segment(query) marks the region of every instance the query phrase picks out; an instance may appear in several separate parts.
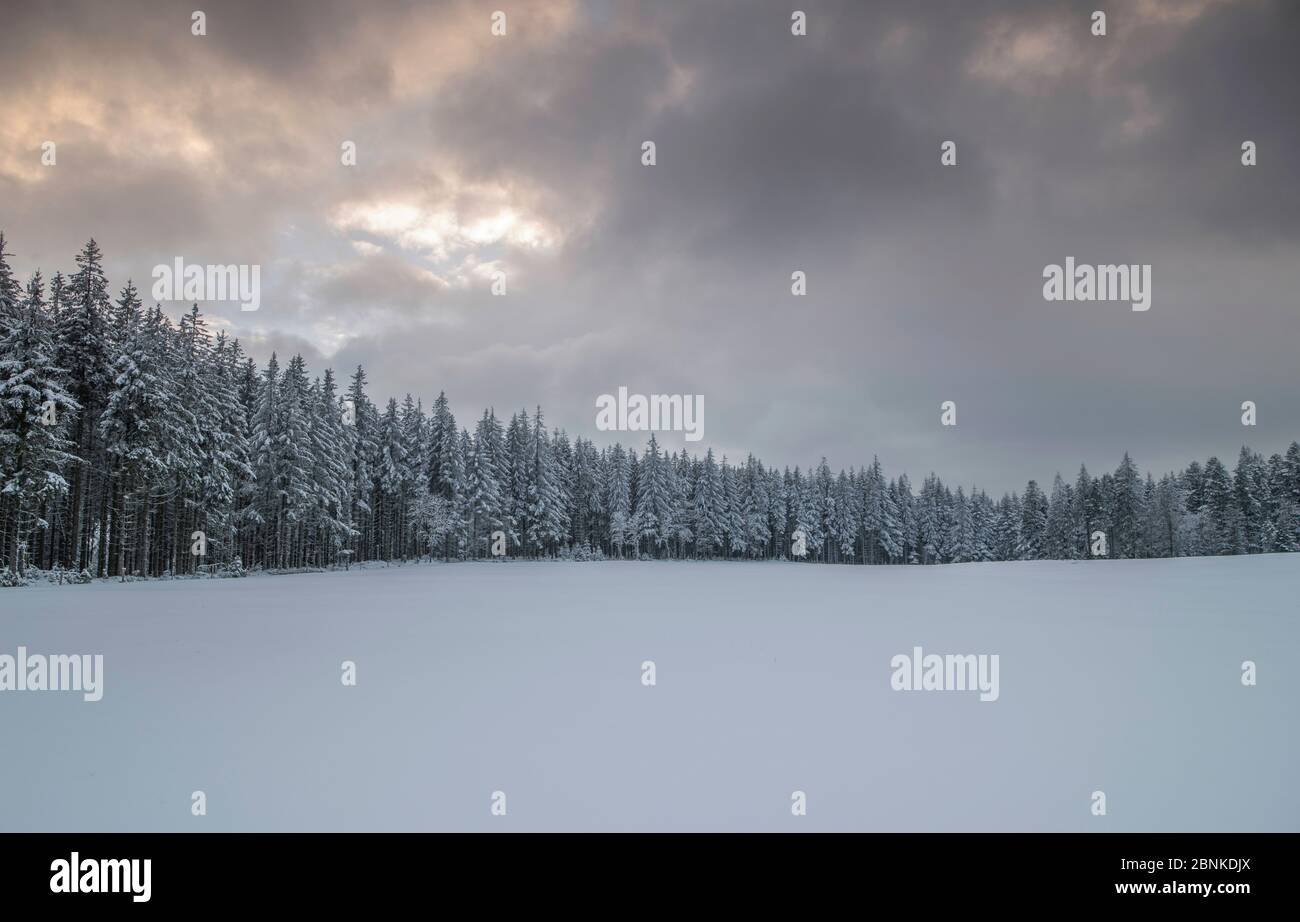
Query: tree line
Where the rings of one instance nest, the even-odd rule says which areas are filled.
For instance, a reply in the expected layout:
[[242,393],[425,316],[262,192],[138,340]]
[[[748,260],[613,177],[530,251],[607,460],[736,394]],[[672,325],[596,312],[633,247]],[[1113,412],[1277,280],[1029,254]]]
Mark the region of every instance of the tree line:
[[653,434],[643,449],[603,446],[547,428],[541,408],[513,412],[506,422],[489,408],[469,428],[459,426],[443,393],[426,413],[420,400],[371,402],[362,366],[341,384],[330,369],[313,378],[300,355],[260,367],[223,333],[211,335],[196,305],[174,323],[157,305],[147,309],[130,281],[112,298],[94,239],[75,257],[76,272],[19,283],[10,269],[0,233],[0,571],[9,585],[23,582],[31,570],[68,572],[79,579],[335,567],[356,561],[483,558],[502,548],[509,557],[777,559],[799,554],[813,563],[926,564],[993,560],[1073,559],[1097,556],[1096,533],[1104,534],[1104,556],[1131,558],[1276,552],[1300,549],[1300,443],[1267,458],[1243,447],[1232,471],[1216,457],[1161,476],[1141,475],[1127,453],[1114,471],[1095,477],[1082,467],[1072,482],[1056,475],[1049,491],[1032,479],[1023,490],[995,500],[980,489],[951,488],[931,473],[915,491],[906,473],[887,478],[880,463],[833,472],[825,458],[808,470],[767,467],[751,454],[742,461],[661,450]]

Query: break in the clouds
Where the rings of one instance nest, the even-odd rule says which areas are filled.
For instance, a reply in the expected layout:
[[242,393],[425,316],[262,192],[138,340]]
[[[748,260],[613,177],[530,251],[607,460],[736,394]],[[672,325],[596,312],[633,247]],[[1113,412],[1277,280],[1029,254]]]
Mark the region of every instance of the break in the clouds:
[[[707,443],[733,455],[752,450],[770,464],[808,465],[810,444],[842,466],[880,456],[888,466],[1002,490],[1078,466],[1111,467],[1125,450],[1156,471],[1241,445],[1240,402],[1256,401],[1260,423],[1244,440],[1271,451],[1300,433],[1295,345],[1300,331],[1300,183],[1295,40],[1300,10],[1280,0],[1137,0],[1121,3],[601,2],[202,2],[208,34],[191,35],[192,2],[5,4],[0,39],[0,221],[20,271],[65,269],[88,236],[100,241],[114,286],[172,261],[262,266],[261,310],[206,305],[257,357],[300,350],[313,366],[366,364],[375,395],[447,392],[462,413],[543,403],[552,424],[595,438],[595,398],[613,390],[707,395]],[[1043,300],[1042,268],[1065,261],[1152,265],[1152,309],[1136,314],[1124,303]],[[939,426],[942,401],[958,402],[958,427]],[[794,8],[807,12],[807,36],[790,34]],[[957,166],[940,166],[942,141],[956,142]],[[1240,165],[1242,141],[1257,143],[1258,165]],[[807,273],[807,296],[791,297],[792,271]],[[41,166],[42,142],[57,142],[57,166]],[[1108,34],[1093,36],[1090,16],[1105,8]],[[507,35],[491,34],[493,11],[507,13]],[[657,165],[641,165],[641,144],[655,141]],[[504,298],[489,291],[497,272],[509,280]],[[344,142],[355,144],[356,166],[341,163]]]

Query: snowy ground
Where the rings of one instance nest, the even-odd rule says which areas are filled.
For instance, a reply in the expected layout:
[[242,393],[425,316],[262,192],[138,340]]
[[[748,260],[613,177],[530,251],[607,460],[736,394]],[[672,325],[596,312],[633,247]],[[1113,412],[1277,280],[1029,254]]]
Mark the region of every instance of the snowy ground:
[[[717,563],[472,563],[276,577],[0,590],[0,653],[103,653],[104,700],[88,704],[76,693],[0,692],[0,830],[1300,830],[1300,554],[1190,560],[1012,563],[917,568]],[[989,703],[968,692],[891,691],[890,658],[918,646],[935,653],[998,653],[1001,697]],[[1106,791],[1108,816],[1090,815],[1092,791]],[[208,816],[191,817],[190,795],[206,791]],[[1242,687],[1241,662],[1258,664],[1258,686]],[[790,815],[794,790],[807,792],[808,816]],[[357,662],[357,687],[340,683],[343,660]],[[657,686],[641,685],[642,661],[656,661]],[[507,816],[489,815],[495,790],[507,794]]]

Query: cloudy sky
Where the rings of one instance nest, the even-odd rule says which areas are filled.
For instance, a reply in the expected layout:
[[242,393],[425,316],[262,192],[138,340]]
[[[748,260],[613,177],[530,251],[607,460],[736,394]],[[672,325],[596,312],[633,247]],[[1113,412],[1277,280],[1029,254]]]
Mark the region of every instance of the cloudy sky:
[[[595,397],[616,390],[705,396],[705,444],[736,458],[751,450],[771,465],[869,463],[1002,491],[1063,471],[1112,469],[1123,451],[1157,472],[1246,443],[1271,454],[1300,434],[1300,5],[1279,0],[1142,0],[1069,2],[622,2],[618,0],[445,2],[5,2],[0,10],[0,221],[19,272],[65,270],[87,237],[99,240],[115,292],[129,275],[145,291],[159,262],[260,264],[261,310],[210,302],[202,307],[258,357],[302,351],[313,371],[366,365],[375,399],[412,392],[428,403],[445,388],[463,424],[491,403],[502,413],[541,402],[550,424],[595,439]],[[1042,267],[1069,257],[1080,263],[1152,264],[1153,306],[1142,314],[1125,303],[1044,301]],[[1241,427],[1241,401],[1258,403],[1259,426]],[[940,427],[942,401],[957,402],[958,426]],[[1092,36],[1090,12],[1107,10],[1107,36]],[[808,296],[790,295],[792,271],[807,272]],[[1241,166],[1242,141],[1257,142],[1258,166]],[[807,11],[807,36],[790,34],[794,8]],[[202,5],[208,34],[191,35],[191,10]],[[944,140],[957,142],[957,166],[939,165]],[[509,293],[492,297],[489,279],[504,270]],[[491,35],[492,11],[506,12],[506,36]],[[57,165],[41,165],[42,142],[56,142]],[[640,164],[644,140],[657,144],[657,165]],[[356,143],[357,165],[341,164],[342,142]]]

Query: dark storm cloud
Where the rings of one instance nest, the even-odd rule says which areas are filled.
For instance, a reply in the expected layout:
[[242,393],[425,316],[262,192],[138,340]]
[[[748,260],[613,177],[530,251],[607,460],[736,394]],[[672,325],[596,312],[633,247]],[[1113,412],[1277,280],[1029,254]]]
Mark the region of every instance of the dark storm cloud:
[[[114,286],[181,252],[203,261],[261,262],[267,292],[258,315],[211,307],[257,356],[302,349],[313,367],[367,365],[374,395],[448,393],[466,424],[488,403],[503,411],[542,402],[550,423],[592,437],[595,396],[617,389],[706,395],[705,442],[733,456],[752,450],[771,464],[860,464],[877,452],[888,467],[1006,490],[1077,467],[1112,468],[1124,449],[1157,470],[1247,442],[1271,452],[1300,434],[1296,365],[1299,199],[1295,6],[1283,3],[1139,0],[1110,8],[1107,37],[1088,33],[1093,3],[498,3],[207,3],[208,37],[189,36],[189,8],[162,3],[22,5],[0,36],[0,81],[13,114],[0,129],[0,220],[22,269],[67,267],[82,240],[94,233],[109,254]],[[1135,314],[1125,304],[1044,302],[1041,270],[1070,256],[1087,263],[1152,263],[1153,309]],[[41,174],[40,141],[60,138],[59,166]],[[1247,398],[1260,403],[1260,427],[1243,431],[1237,407]],[[509,15],[509,36],[491,38],[487,18],[499,7]],[[499,267],[511,281],[507,298],[490,297],[487,279]],[[939,427],[939,402],[958,401],[958,428]],[[808,36],[790,36],[790,7],[807,10]],[[339,167],[340,141],[357,142],[358,167]],[[1258,142],[1259,166],[1240,167],[1240,143]],[[939,167],[941,141],[958,143],[958,166]],[[808,297],[789,295],[792,270],[808,272]],[[659,164],[640,166],[640,144],[655,141]]]

